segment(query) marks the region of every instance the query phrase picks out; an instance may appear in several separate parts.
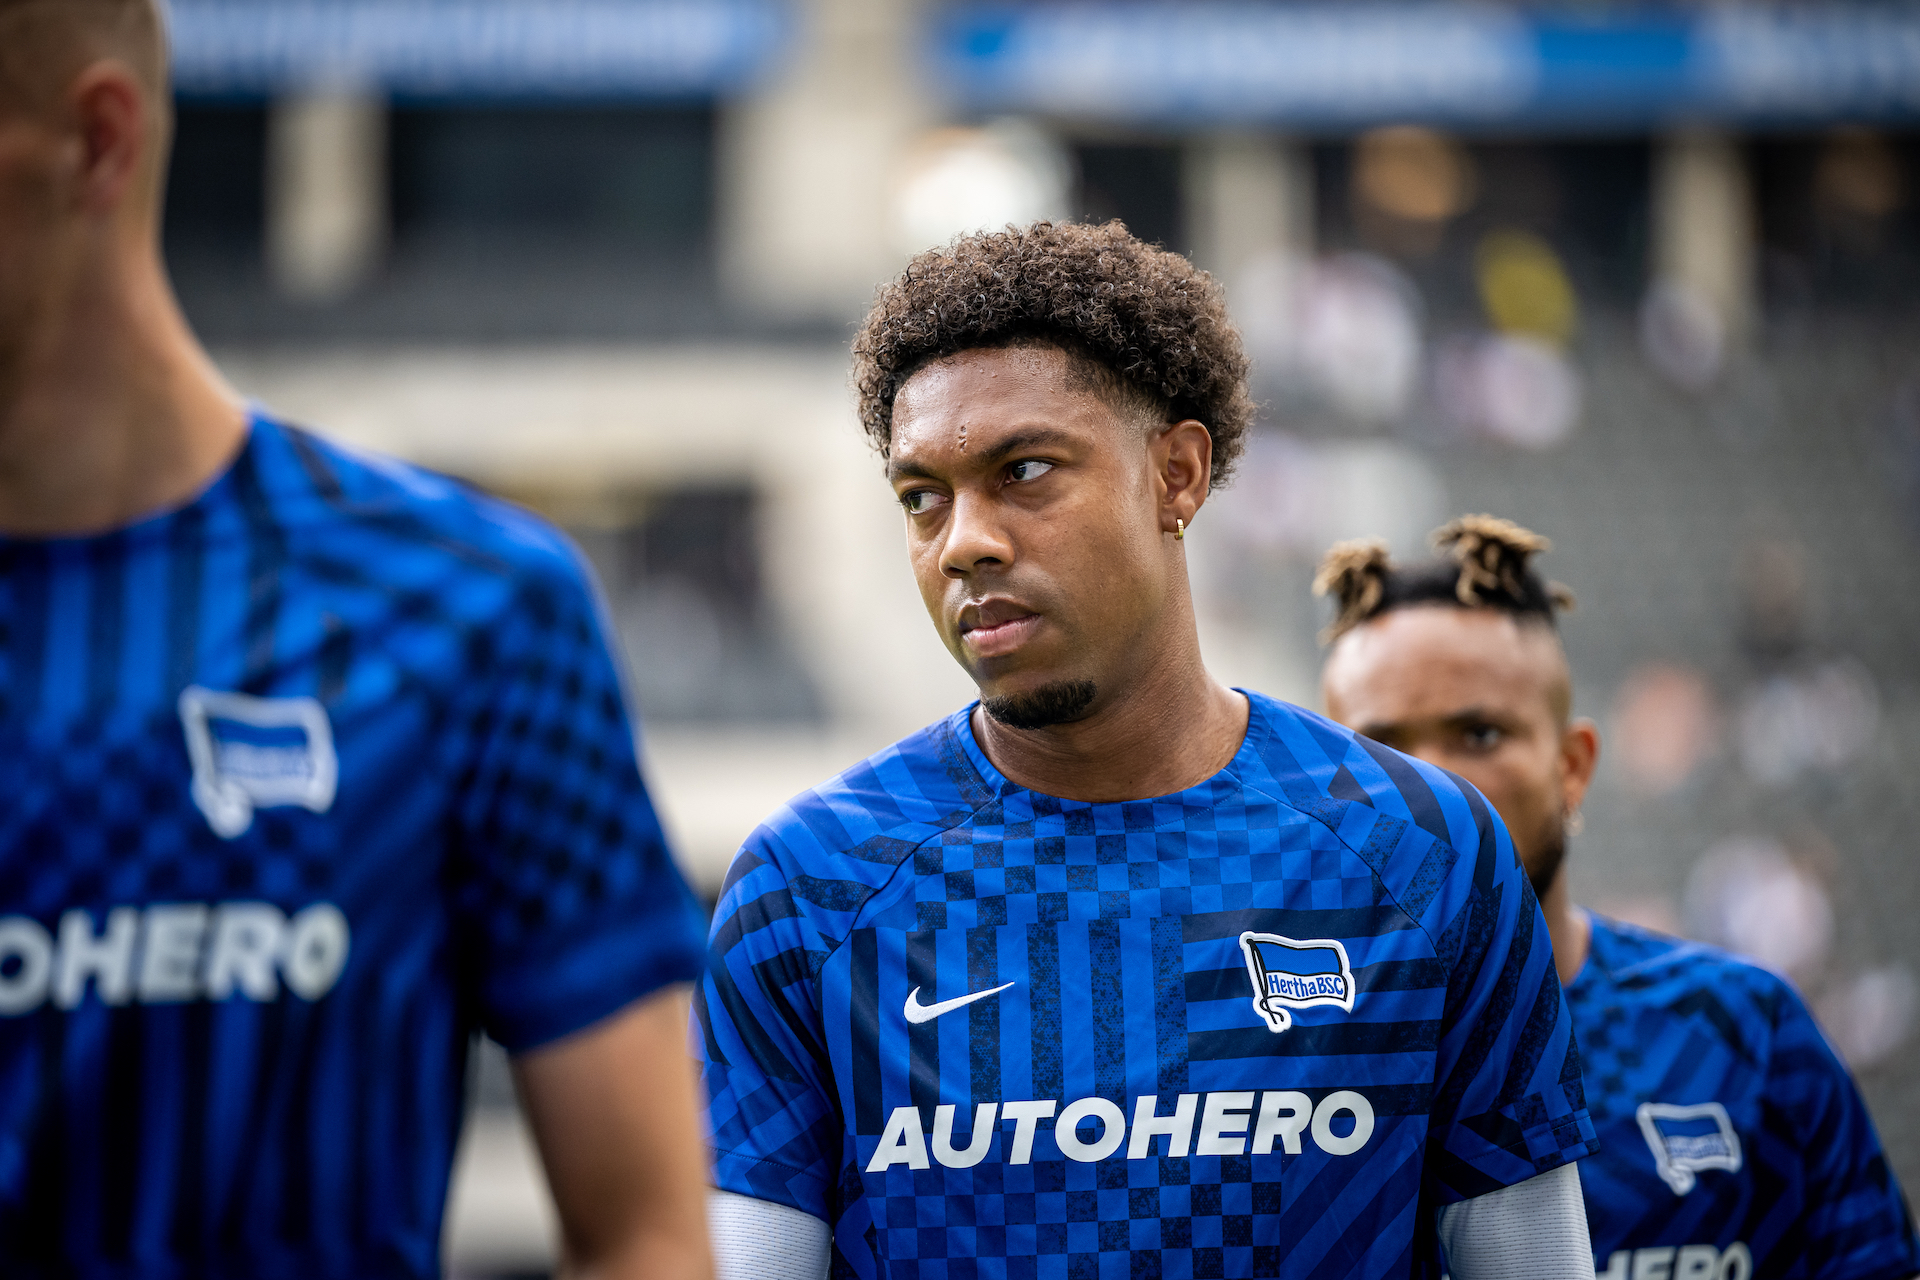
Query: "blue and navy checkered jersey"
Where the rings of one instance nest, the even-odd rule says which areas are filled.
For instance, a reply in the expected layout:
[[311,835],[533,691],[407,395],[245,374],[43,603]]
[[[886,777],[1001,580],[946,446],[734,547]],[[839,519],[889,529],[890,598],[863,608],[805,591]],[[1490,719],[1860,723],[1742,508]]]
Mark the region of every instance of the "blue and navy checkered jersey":
[[442,1208],[462,1105],[466,1045],[477,1026],[519,1051],[577,1030],[700,968],[699,913],[671,864],[638,769],[622,691],[581,562],[554,531],[527,515],[409,466],[347,452],[260,417],[232,468],[187,507],[100,537],[0,542],[0,1204],[0,1270],[9,1277],[437,1277]]
[[797,1208],[834,1224],[836,1276],[1396,1276],[1437,1274],[1435,1207],[1521,1181],[1593,1150],[1576,1051],[1539,909],[1496,815],[1465,783],[1296,708],[1254,694],[1246,739],[1227,769],[1187,791],[1146,802],[1091,804],[1051,798],[1011,783],[983,756],[961,711],[792,801],[751,836],[728,875],[696,1000],[719,1187]]
[[1894,1280],[1920,1272],[1912,1219],[1856,1087],[1785,979],[1723,952],[1594,916],[1591,956],[1567,992],[1585,1059],[1588,1097],[1602,1142],[1600,1153],[1580,1166],[1598,1271],[1605,1280],[1633,1280],[1656,1274],[1678,1280]]

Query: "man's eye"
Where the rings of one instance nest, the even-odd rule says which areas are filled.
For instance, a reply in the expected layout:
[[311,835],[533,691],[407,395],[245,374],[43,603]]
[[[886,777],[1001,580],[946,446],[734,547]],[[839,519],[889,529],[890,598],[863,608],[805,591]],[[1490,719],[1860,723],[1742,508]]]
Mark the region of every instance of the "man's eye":
[[1476,725],[1463,730],[1463,737],[1467,746],[1473,750],[1489,751],[1500,745],[1504,738],[1504,732],[1496,726],[1488,725]]
[[1040,460],[1022,460],[1011,465],[1008,470],[1008,478],[1015,483],[1034,480],[1045,474],[1053,468],[1055,464]]
[[933,490],[917,489],[901,495],[900,500],[902,506],[910,514],[922,514],[932,509],[944,501],[943,496]]

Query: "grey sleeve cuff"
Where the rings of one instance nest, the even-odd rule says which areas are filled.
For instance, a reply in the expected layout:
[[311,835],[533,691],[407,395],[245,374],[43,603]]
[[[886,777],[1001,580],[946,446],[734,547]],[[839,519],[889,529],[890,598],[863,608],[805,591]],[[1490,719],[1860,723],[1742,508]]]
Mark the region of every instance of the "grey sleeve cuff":
[[1444,1206],[1438,1214],[1438,1233],[1452,1280],[1594,1280],[1595,1274],[1590,1239],[1577,1167],[1570,1163],[1525,1181],[1482,1196]]
[[716,1280],[825,1280],[831,1256],[831,1235],[828,1223],[791,1207],[722,1190],[710,1190],[708,1200],[708,1221],[715,1262]]

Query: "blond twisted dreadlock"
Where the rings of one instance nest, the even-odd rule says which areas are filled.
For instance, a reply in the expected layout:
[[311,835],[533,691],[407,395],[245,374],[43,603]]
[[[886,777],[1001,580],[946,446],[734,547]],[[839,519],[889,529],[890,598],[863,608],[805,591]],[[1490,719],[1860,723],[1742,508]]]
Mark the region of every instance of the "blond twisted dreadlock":
[[1368,618],[1376,611],[1383,597],[1386,580],[1391,568],[1389,546],[1383,539],[1341,541],[1330,548],[1321,562],[1312,585],[1315,596],[1333,595],[1337,610],[1335,619],[1321,634],[1322,643],[1329,643]]
[[[1516,601],[1528,593],[1524,580],[1529,574],[1531,557],[1551,551],[1552,541],[1509,520],[1483,514],[1458,517],[1430,535],[1433,547],[1456,560],[1461,568],[1455,589],[1459,603],[1470,608],[1482,605],[1482,591],[1496,592]],[[1544,585],[1553,608],[1569,612],[1576,604],[1569,588],[1556,582]]]
[[1531,559],[1552,549],[1550,540],[1511,521],[1487,515],[1469,515],[1455,519],[1434,532],[1432,542],[1443,558],[1403,568],[1392,564],[1385,543],[1378,540],[1341,542],[1328,550],[1313,581],[1315,594],[1334,596],[1337,614],[1321,638],[1327,645],[1368,620],[1394,609],[1417,604],[1450,604],[1465,608],[1490,608],[1556,625],[1556,613],[1574,608],[1573,593],[1560,583],[1544,582],[1531,567]]

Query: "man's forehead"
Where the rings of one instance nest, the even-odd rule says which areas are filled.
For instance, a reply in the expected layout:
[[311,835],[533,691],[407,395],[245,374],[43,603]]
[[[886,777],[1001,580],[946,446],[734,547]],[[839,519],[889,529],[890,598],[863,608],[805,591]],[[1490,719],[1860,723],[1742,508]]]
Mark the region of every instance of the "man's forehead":
[[905,380],[895,398],[895,420],[979,402],[991,402],[1017,397],[1076,398],[1084,393],[1071,385],[1069,359],[1058,347],[1032,344],[1002,348],[970,349],[929,361]]
[[967,433],[968,452],[975,455],[999,440],[1041,432],[1080,434],[1108,427],[1115,414],[1095,393],[1074,385],[1065,354],[1052,347],[1021,347],[965,352],[931,363],[911,376],[895,399],[892,456],[903,459],[931,450],[944,451],[956,447],[961,430]]
[[1550,632],[1520,624],[1499,611],[1457,608],[1445,604],[1392,610],[1345,635],[1330,656],[1326,675],[1329,688],[1353,712],[1394,721],[1450,716],[1470,706],[1490,710],[1515,705],[1544,694],[1555,675],[1557,652]]

